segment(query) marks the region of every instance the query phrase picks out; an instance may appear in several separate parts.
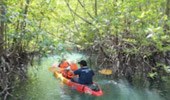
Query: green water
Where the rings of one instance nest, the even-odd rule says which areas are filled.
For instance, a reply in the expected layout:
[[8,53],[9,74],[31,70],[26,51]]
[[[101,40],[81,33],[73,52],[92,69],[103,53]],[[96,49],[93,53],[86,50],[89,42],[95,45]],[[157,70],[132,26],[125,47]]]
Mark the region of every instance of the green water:
[[[54,63],[57,61],[57,56],[52,56],[54,57],[43,58],[41,61],[40,65],[28,68],[28,80],[24,82],[17,86],[17,87],[12,93],[17,97],[15,98],[10,98],[7,100],[165,100],[155,92],[148,89],[137,89],[134,87],[130,86],[127,82],[122,80],[116,81],[112,79],[107,78],[102,75],[96,75],[94,79],[97,83],[98,82],[102,89],[104,94],[103,96],[99,97],[92,96],[78,92],[72,89],[66,85],[64,84],[59,80],[54,77],[52,72],[48,71],[48,67],[49,67]],[[81,59],[83,55],[79,54],[73,54],[66,57],[69,59],[77,59],[77,60]]]

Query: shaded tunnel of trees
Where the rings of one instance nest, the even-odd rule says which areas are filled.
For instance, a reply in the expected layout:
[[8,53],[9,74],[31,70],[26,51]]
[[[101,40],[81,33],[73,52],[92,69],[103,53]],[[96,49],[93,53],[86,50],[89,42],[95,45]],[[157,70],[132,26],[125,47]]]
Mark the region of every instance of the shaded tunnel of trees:
[[[60,44],[65,44],[72,45],[80,50],[84,51],[90,55],[96,55],[99,70],[106,67],[112,69],[114,77],[118,77],[127,78],[130,82],[136,76],[145,80],[152,79],[150,80],[161,79],[161,76],[168,76],[169,74],[167,71],[169,67],[170,63],[170,0],[94,0],[1,0],[0,3],[0,96],[5,100],[6,100],[8,96],[13,96],[10,91],[20,82],[27,79],[26,70],[27,72],[27,66],[37,54],[41,57],[46,56],[46,55],[58,50],[62,47]],[[65,50],[64,46],[62,50]]]

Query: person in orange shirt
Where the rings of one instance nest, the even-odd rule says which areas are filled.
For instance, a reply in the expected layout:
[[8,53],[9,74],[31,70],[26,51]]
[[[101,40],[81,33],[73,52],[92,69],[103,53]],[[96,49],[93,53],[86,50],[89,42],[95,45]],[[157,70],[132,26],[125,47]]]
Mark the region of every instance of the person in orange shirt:
[[61,68],[60,73],[66,72],[65,71],[65,67],[66,69],[69,65],[69,63],[65,60],[67,59],[62,59],[60,65],[59,63],[58,67]]
[[75,76],[72,72],[78,69],[77,64],[73,61],[71,61],[70,66],[69,66],[65,69],[67,72],[67,78],[70,79]]

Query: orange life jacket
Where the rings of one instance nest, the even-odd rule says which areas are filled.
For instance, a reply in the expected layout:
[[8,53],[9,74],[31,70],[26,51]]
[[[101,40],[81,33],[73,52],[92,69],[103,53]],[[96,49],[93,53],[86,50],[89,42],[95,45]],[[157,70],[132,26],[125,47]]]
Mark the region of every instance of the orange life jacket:
[[69,64],[66,60],[64,63],[61,63],[60,62],[59,67],[63,69],[60,70],[60,73],[66,72],[63,70],[69,66]]
[[[78,68],[76,63],[74,63],[70,65],[70,69],[73,71],[77,70]],[[71,79],[71,78],[75,76],[74,74],[69,71],[68,70],[67,77]]]
[[64,63],[60,63],[59,67],[62,68],[66,68],[70,65],[69,64],[66,60]]

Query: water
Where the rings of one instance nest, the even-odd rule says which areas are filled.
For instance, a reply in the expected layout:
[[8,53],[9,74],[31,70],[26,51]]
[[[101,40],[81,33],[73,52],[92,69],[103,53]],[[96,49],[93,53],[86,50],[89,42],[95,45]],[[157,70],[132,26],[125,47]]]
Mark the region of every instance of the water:
[[[86,94],[81,93],[74,90],[64,84],[59,80],[54,77],[52,72],[48,71],[48,67],[50,67],[53,63],[57,61],[58,57],[56,56],[52,56],[54,57],[43,58],[40,65],[32,67],[29,67],[28,72],[28,80],[24,82],[17,86],[17,87],[12,93],[17,97],[15,98],[10,98],[7,100],[165,100],[157,93],[153,91],[146,89],[138,89],[128,84],[128,82],[121,80],[116,81],[112,79],[107,78],[102,75],[96,75],[94,79],[101,87],[103,91],[104,95],[100,97],[91,96]],[[76,61],[80,59],[85,56],[78,54],[71,54],[73,55],[68,55],[67,58],[72,59],[76,59]]]

